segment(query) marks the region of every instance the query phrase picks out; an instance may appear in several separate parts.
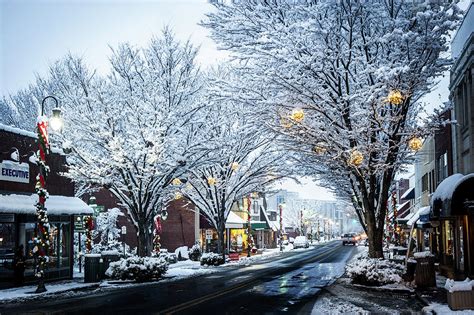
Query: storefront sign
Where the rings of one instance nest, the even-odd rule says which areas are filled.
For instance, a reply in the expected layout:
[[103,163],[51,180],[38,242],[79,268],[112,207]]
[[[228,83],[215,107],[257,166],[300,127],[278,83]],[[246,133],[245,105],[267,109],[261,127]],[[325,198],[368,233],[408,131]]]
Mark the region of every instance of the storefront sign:
[[12,161],[6,160],[0,163],[0,180],[7,181],[25,183],[29,183],[30,176],[29,171],[29,165],[26,163],[19,163]]
[[232,261],[237,261],[241,258],[240,257],[239,253],[229,253],[229,259]]
[[212,240],[213,238],[213,231],[209,229],[207,229],[206,232],[206,240]]

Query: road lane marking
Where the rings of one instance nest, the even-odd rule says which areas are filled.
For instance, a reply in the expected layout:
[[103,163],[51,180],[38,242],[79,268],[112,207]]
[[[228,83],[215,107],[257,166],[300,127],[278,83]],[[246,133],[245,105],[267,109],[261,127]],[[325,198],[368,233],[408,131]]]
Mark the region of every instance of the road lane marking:
[[[171,314],[185,310],[205,302],[233,292],[242,289],[251,285],[255,283],[261,282],[260,277],[265,276],[260,274],[259,278],[241,283],[229,288],[216,293],[211,293],[202,297],[176,305],[162,311],[158,312],[158,314]],[[302,263],[306,263],[310,261],[320,259],[323,255],[331,254],[340,248],[340,246],[335,247],[330,247],[328,250],[310,258],[307,258],[301,261]]]

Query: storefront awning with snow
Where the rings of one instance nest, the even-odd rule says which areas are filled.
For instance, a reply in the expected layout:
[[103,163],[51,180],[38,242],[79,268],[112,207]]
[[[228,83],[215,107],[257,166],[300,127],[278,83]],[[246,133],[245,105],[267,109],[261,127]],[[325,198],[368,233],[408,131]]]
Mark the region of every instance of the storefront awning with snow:
[[225,224],[225,228],[228,229],[242,229],[247,222],[236,214],[234,212],[230,211]]
[[399,198],[402,200],[410,200],[415,198],[415,188],[413,187],[414,188],[410,188]]
[[408,226],[412,226],[416,223],[420,221],[420,218],[422,218],[424,222],[428,222],[429,221],[424,218],[429,215],[430,211],[430,207],[428,206],[426,207],[422,207],[416,211],[412,217],[408,220],[407,224]]
[[[49,215],[93,215],[93,209],[90,207],[80,199],[76,197],[71,197],[54,195],[50,195],[45,204]],[[36,209],[35,205],[38,200],[38,194],[0,194],[0,213],[17,214],[36,214]]]
[[431,217],[434,218],[447,217],[457,215],[464,215],[468,214],[468,211],[474,211],[474,173],[468,175],[454,174],[443,180],[438,186],[431,198]]

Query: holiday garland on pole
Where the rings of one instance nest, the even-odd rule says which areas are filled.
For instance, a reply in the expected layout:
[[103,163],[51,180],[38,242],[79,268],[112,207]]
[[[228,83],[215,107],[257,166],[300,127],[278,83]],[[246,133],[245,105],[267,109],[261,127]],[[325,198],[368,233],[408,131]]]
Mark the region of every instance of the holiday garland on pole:
[[39,173],[36,178],[36,184],[35,189],[38,196],[38,201],[36,204],[36,212],[38,224],[37,231],[37,236],[35,239],[35,246],[33,250],[36,260],[36,266],[35,275],[38,279],[38,285],[36,293],[46,292],[44,284],[45,270],[49,261],[49,224],[45,202],[48,197],[48,193],[46,189],[46,182],[49,172],[49,168],[46,164],[46,158],[49,153],[49,144],[47,131],[48,123],[47,118],[43,115],[38,118],[37,124],[38,140],[39,147],[38,154],[38,159]]

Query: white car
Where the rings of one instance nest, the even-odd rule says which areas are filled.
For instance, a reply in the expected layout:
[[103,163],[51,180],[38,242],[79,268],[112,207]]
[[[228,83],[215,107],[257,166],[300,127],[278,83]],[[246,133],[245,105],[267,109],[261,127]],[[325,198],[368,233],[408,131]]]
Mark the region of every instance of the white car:
[[307,238],[305,237],[307,236],[297,236],[294,241],[293,246],[294,249],[301,248],[309,248],[309,243]]

